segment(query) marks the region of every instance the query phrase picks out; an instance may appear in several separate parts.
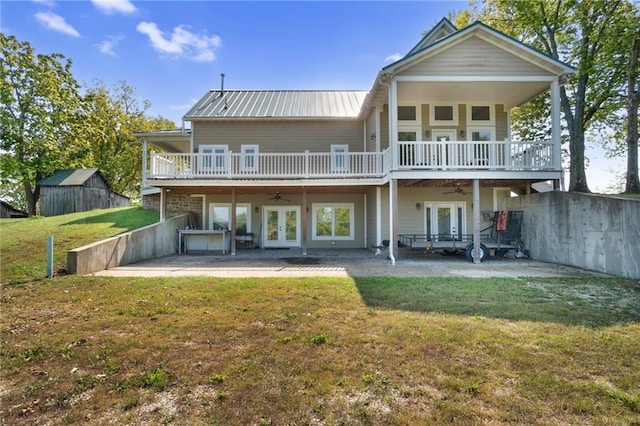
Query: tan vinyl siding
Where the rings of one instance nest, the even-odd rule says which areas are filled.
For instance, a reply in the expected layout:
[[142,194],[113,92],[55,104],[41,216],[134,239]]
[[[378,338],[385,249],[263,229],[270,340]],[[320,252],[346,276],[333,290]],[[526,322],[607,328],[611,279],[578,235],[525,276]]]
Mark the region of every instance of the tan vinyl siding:
[[504,105],[500,104],[496,104],[494,109],[496,117],[495,119],[496,125],[496,140],[501,141],[508,137],[508,133],[507,124],[508,124],[507,117],[507,113],[504,109]]
[[369,115],[366,122],[366,132],[365,136],[366,146],[366,152],[376,152],[376,139],[379,135],[376,134],[376,110],[374,107]]
[[427,58],[399,74],[405,76],[440,76],[444,75],[467,76],[491,76],[495,75],[508,76],[551,76],[552,74],[535,65],[477,37],[471,37],[445,50]]
[[254,144],[259,145],[260,153],[295,152],[329,152],[332,144],[347,144],[351,152],[361,152],[363,147],[363,126],[361,121],[357,120],[343,121],[287,121],[269,122],[265,121],[209,122],[194,122],[194,142],[196,149],[200,145],[228,145],[230,152],[240,152],[242,144]]
[[381,151],[383,151],[389,147],[389,113],[388,104],[385,104],[380,115],[380,125],[381,133],[380,137],[381,143]]

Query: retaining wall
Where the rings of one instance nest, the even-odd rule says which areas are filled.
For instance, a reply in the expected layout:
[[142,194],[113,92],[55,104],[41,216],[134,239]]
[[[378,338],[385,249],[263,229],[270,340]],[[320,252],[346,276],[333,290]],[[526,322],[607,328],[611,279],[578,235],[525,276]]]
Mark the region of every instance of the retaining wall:
[[173,218],[113,237],[72,250],[67,253],[67,269],[70,274],[87,274],[162,256],[177,253],[177,229],[183,229],[189,225],[189,215],[185,214]]
[[587,194],[560,192],[550,192],[520,196],[507,199],[507,209],[524,211],[523,239],[532,259],[554,263],[568,265],[619,276],[636,279],[640,279],[640,201],[620,199]]

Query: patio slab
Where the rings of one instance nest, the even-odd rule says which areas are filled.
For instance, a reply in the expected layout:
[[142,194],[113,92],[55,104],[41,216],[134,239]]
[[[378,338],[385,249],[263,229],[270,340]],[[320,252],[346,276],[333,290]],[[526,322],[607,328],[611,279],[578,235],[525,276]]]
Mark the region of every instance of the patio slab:
[[204,276],[233,278],[252,277],[310,277],[314,276],[335,277],[392,276],[404,277],[423,276],[499,277],[536,277],[592,275],[603,275],[597,273],[567,266],[553,264],[526,259],[509,259],[493,257],[479,264],[473,264],[463,256],[445,256],[438,254],[401,250],[395,265],[391,264],[385,251],[378,255],[369,250],[309,250],[305,257],[299,249],[279,250],[257,250],[238,250],[235,256],[205,253],[199,254],[176,254],[103,271],[92,274],[98,276],[131,277],[159,277]]

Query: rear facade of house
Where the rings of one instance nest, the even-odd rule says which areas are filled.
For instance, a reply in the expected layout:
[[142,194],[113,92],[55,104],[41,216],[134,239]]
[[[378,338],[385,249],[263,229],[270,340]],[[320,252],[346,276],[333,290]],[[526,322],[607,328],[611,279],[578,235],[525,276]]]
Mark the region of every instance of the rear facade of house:
[[[388,248],[390,259],[395,260],[398,240],[407,235],[421,235],[423,244],[435,239],[480,242],[480,232],[491,225],[495,213],[512,193],[528,193],[539,182],[550,182],[552,188],[559,189],[562,176],[560,141],[559,87],[574,69],[478,22],[459,30],[443,19],[403,58],[381,70],[369,91],[209,90],[184,117],[192,129],[138,134],[144,145],[143,205],[160,210],[162,219],[189,211],[195,214],[194,228],[205,230],[229,230],[228,250],[245,247],[314,249]],[[551,97],[549,120],[552,129],[549,140],[524,141],[511,138],[510,110],[548,91]]]

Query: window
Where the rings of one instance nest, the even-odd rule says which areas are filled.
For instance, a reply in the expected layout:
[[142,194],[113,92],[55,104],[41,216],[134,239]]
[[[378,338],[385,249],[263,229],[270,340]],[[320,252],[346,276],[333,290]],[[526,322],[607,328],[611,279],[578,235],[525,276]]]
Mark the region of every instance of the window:
[[[215,204],[211,203],[210,208],[209,223],[212,230],[230,229],[231,219],[231,204]],[[250,204],[236,204],[236,233],[239,235],[244,235],[251,231],[251,222],[250,218],[251,206]]]
[[354,240],[354,205],[350,203],[342,203],[340,204],[313,204],[313,239],[316,240],[330,239],[335,240],[335,239]]
[[202,171],[226,171],[226,158],[228,149],[228,145],[202,145],[199,147],[200,169]]
[[445,125],[458,125],[458,109],[457,105],[453,104],[435,104],[430,109],[430,124],[434,126]]
[[467,105],[467,110],[468,124],[473,125],[473,124],[478,125],[495,124],[495,118],[493,105]]
[[414,106],[399,106],[398,109],[398,120],[405,121],[415,121],[417,120],[416,113],[416,107]]
[[241,148],[242,155],[241,164],[241,171],[258,171],[258,159],[259,145],[242,145]]
[[[479,143],[474,145],[474,152],[473,165],[480,166],[486,166],[490,164],[490,156],[495,147],[488,143]],[[493,135],[493,128],[472,128],[469,129],[472,141],[477,142],[489,142],[494,140]]]
[[338,171],[343,172],[349,171],[349,164],[348,155],[349,149],[348,145],[331,145],[332,161],[332,171],[334,172]]
[[397,108],[397,119],[399,125],[420,125],[422,120],[421,119],[421,105],[399,105]]

